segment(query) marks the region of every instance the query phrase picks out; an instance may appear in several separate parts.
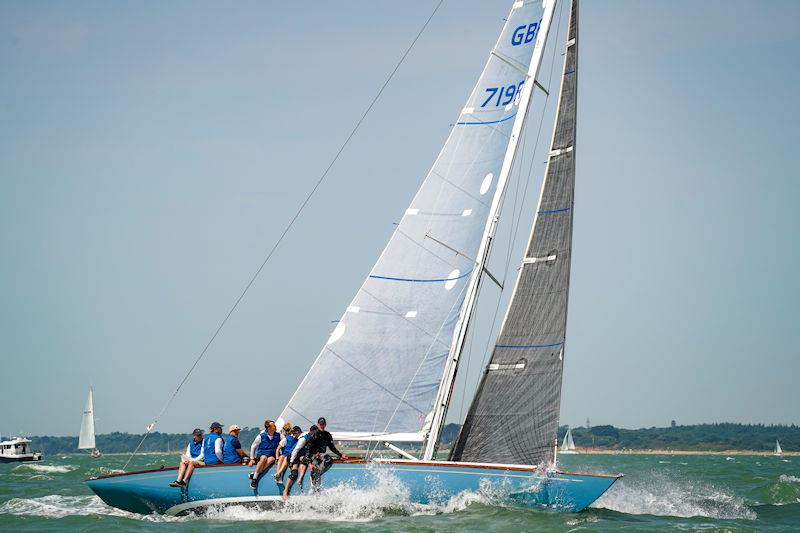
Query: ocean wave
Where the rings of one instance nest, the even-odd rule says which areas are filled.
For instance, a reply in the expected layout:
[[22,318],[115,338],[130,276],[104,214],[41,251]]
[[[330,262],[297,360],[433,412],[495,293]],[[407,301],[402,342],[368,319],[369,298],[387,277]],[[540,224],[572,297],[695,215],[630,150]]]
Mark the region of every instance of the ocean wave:
[[49,495],[37,498],[14,498],[3,503],[0,507],[0,514],[7,514],[21,516],[32,516],[55,519],[63,518],[69,516],[115,516],[141,520],[153,521],[182,520],[178,518],[155,515],[137,515],[108,506],[98,496],[73,496]]
[[779,481],[783,483],[800,483],[800,477],[798,477],[791,475],[782,474],[779,478]]
[[741,519],[756,520],[757,514],[746,505],[743,499],[713,486],[697,481],[672,479],[658,472],[650,472],[646,481],[630,480],[620,480],[604,495],[591,506],[595,508],[602,508],[628,514],[641,515],[646,514],[651,515],[684,517],[704,517],[720,519]]
[[77,467],[70,465],[46,465],[34,463],[24,463],[15,467],[13,471],[25,470],[48,474],[61,473],[67,473],[77,469]]

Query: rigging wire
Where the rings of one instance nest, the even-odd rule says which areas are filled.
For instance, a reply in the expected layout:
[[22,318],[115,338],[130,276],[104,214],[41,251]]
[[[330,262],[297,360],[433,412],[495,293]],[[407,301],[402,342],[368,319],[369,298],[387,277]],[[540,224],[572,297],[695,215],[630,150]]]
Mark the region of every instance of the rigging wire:
[[434,8],[384,82],[348,135],[313,187],[306,196],[275,242],[258,268],[245,286],[243,290],[220,323],[183,378],[152,423],[148,425],[147,431],[123,467],[123,471],[139,450],[150,433],[176,397],[181,389],[227,322],[275,252],[318,189],[322,184],[326,177],[381,96],[445,0],[440,0]]

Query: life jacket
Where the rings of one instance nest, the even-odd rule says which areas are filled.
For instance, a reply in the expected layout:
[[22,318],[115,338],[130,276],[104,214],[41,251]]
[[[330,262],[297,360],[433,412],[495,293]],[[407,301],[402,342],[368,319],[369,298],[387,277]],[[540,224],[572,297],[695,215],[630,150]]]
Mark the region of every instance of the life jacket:
[[290,434],[285,436],[286,444],[283,448],[282,455],[287,457],[291,456],[292,452],[294,449],[299,439]]
[[307,432],[303,432],[297,440],[294,447],[296,448],[298,443],[299,443],[300,439],[306,439],[302,447],[297,449],[298,454],[297,457],[300,457],[306,454],[306,447],[308,436],[309,438],[309,433]]
[[204,437],[203,443],[204,463],[207,465],[219,464],[220,462],[215,452],[215,446],[216,440],[222,438],[218,433],[213,432]]
[[232,435],[229,435],[228,440],[227,438],[223,447],[223,463],[228,464],[232,464],[241,463],[242,459],[232,444],[232,439],[237,438]]
[[280,433],[276,431],[271,438],[268,436],[266,430],[263,430],[260,435],[261,440],[256,454],[268,456],[274,455],[279,445],[281,438]]
[[204,441],[196,442],[193,438],[189,445],[191,458],[195,458],[199,457],[203,449],[204,445]]

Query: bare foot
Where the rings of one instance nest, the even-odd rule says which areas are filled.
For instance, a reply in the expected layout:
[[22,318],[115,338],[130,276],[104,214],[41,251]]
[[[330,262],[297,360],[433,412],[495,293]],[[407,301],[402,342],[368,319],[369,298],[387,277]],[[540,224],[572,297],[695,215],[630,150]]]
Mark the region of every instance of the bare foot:
[[282,497],[283,501],[286,502],[288,501],[288,496],[287,494],[283,494]]

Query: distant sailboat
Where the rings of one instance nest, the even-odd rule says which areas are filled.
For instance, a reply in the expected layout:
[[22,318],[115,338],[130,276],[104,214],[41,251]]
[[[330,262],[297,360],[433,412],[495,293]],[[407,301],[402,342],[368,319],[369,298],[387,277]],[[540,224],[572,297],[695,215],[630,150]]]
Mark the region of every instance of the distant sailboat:
[[78,448],[82,450],[88,449],[92,450],[90,454],[93,458],[101,457],[102,453],[96,448],[95,429],[95,421],[93,409],[93,389],[90,387],[85,408],[83,413],[81,427],[80,431]]
[[572,428],[568,428],[563,440],[560,450],[560,453],[564,454],[568,454],[577,453],[572,434],[571,429]]
[[782,449],[778,440],[776,438],[776,442],[774,455],[779,456],[781,456],[783,453]]

